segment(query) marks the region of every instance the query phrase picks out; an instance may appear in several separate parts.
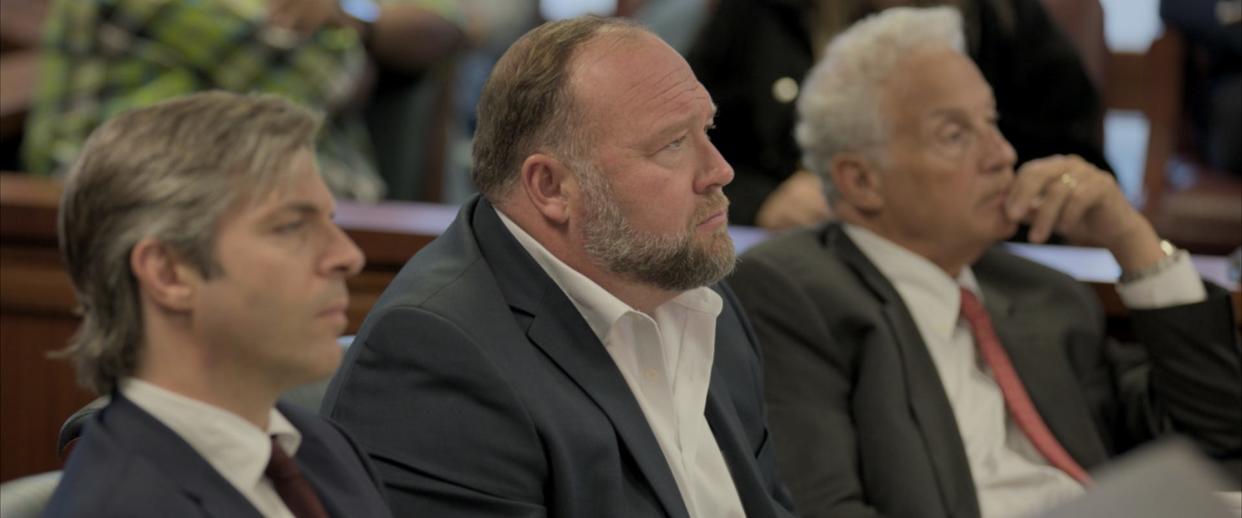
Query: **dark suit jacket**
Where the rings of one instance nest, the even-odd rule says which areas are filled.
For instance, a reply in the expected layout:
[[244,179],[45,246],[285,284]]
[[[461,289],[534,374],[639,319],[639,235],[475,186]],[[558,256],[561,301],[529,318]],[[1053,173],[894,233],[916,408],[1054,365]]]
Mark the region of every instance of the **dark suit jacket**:
[[[949,402],[916,324],[895,289],[836,224],[790,233],[759,245],[745,255],[731,283],[752,319],[766,354],[767,398],[780,471],[805,516],[977,517],[979,509],[966,454]],[[1235,462],[1242,454],[1242,371],[1228,294],[1211,285],[1205,302],[1162,309],[1133,311],[1133,324],[1142,344],[1124,346],[1106,339],[1101,307],[1087,287],[1060,273],[995,248],[972,266],[997,332],[1034,403],[1058,440],[1088,470],[1144,441],[1169,431],[1187,434],[1210,456]]]
[[[87,424],[45,513],[46,517],[155,518],[180,517],[262,518],[257,509],[186,442],[150,414],[118,394],[113,394],[110,404],[97,413]],[[335,425],[305,411],[289,405],[278,405],[278,409],[303,435],[295,458],[305,477],[312,485],[332,517],[390,517],[376,479],[359,448]]]
[[[784,76],[800,83],[814,63],[811,40],[806,25],[813,17],[811,0],[720,0],[687,55],[688,62],[720,108],[711,139],[735,171],[734,181],[723,188],[730,200],[729,217],[732,224],[752,225],[763,201],[800,166],[801,155],[793,136],[796,102],[783,102],[774,96],[773,83]],[[976,0],[974,12],[966,14],[965,24],[978,29],[977,41],[970,42],[969,53],[994,91],[1000,116],[999,128],[1014,147],[1021,162],[1058,153],[1077,154],[1101,168],[1110,170],[1103,154],[1102,131],[1103,105],[1073,46],[1047,16],[1038,0]],[[994,4],[999,4],[1017,20],[1010,30]],[[864,5],[864,0],[835,0]]]
[[[348,429],[371,455],[387,485],[390,503],[398,516],[422,511],[429,516],[687,517],[687,511],[664,456],[640,408],[614,362],[568,298],[509,233],[490,204],[478,197],[466,203],[449,229],[410,260],[372,309],[327,394],[322,411]],[[749,518],[788,516],[789,498],[774,474],[774,458],[766,427],[760,361],[753,333],[728,289],[718,288],[726,304],[717,322],[717,345],[705,412]]]

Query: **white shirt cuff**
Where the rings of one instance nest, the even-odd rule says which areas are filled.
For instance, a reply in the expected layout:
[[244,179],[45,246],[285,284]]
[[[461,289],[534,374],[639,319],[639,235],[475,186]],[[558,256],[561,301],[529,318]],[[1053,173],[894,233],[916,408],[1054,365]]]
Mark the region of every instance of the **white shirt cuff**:
[[1122,302],[1128,309],[1155,309],[1200,302],[1206,299],[1207,295],[1201,277],[1195,269],[1189,254],[1182,253],[1169,267],[1153,275],[1127,283],[1117,283],[1116,288]]

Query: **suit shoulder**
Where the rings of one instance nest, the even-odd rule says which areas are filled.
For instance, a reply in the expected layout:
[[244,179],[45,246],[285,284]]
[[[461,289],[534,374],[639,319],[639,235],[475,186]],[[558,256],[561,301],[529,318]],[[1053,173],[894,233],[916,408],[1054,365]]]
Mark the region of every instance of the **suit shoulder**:
[[743,259],[766,261],[781,261],[806,257],[811,252],[823,249],[820,238],[821,229],[815,228],[807,228],[787,232],[773,237],[755,245],[743,254]]
[[90,516],[106,518],[112,517],[153,518],[171,516],[200,516],[201,509],[174,484],[170,482],[167,476],[146,457],[127,453],[117,445],[106,441],[87,441],[85,436],[83,441],[74,451],[71,461],[50,500],[44,516],[52,518]]
[[978,276],[1004,279],[1007,284],[1012,284],[1015,288],[1034,287],[1052,288],[1061,291],[1086,292],[1083,284],[1067,273],[1015,254],[1009,251],[1002,245],[989,250],[971,267]]

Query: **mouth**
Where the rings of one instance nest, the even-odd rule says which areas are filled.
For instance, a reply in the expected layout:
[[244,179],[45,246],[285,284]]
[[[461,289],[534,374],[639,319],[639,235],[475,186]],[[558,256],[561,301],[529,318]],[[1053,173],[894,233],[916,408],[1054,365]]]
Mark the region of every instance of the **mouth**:
[[711,213],[699,223],[699,228],[708,227],[713,227],[722,225],[727,222],[727,209],[721,208]]
[[317,314],[317,316],[322,318],[339,319],[347,321],[348,297],[331,304]]

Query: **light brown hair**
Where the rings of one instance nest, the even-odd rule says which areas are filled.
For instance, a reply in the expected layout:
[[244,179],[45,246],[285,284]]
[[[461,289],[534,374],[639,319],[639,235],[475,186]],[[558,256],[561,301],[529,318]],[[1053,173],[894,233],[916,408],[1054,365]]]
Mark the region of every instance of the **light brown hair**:
[[80,329],[60,355],[73,359],[81,383],[103,395],[112,391],[118,379],[134,373],[144,341],[143,320],[138,283],[131,271],[129,257],[134,246],[143,238],[154,237],[208,278],[221,273],[214,255],[215,234],[220,221],[229,210],[267,195],[288,175],[290,157],[300,150],[311,150],[322,117],[279,97],[210,92],[182,97],[118,115],[94,131],[69,171],[61,201],[58,224],[62,255],[73,282],[83,319]]

